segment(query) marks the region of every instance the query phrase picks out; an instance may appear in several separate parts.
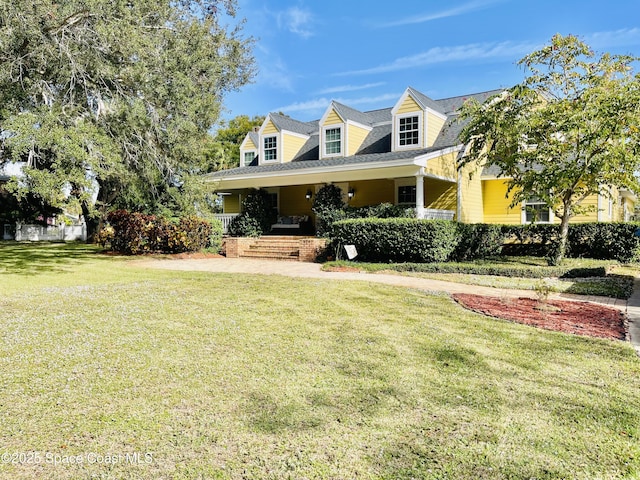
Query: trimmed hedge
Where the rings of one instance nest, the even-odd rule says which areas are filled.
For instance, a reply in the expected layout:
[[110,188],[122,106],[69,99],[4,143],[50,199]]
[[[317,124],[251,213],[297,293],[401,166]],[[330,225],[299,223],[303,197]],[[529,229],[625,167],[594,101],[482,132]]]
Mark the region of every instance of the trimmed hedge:
[[624,263],[640,260],[640,238],[634,234],[639,227],[638,223],[586,223],[570,225],[568,240],[568,255],[572,257],[586,257],[600,259],[614,259]]
[[458,223],[458,243],[452,256],[455,260],[464,261],[480,259],[500,255],[504,242],[505,236],[502,230],[501,226],[489,224],[468,224]]
[[446,261],[456,249],[458,233],[456,223],[442,220],[423,220],[408,218],[367,218],[344,220],[336,222],[332,225],[331,237],[334,248],[340,254],[343,245],[355,245],[358,252],[358,260],[378,262],[437,262]]
[[[569,225],[567,256],[574,258],[592,258],[628,262],[640,260],[640,238],[634,234],[640,226],[638,223],[601,223],[578,223]],[[512,243],[505,244],[502,250],[503,255],[527,255],[544,257],[549,255],[554,247],[559,233],[559,225],[537,225],[514,225],[502,226],[502,230],[507,240],[511,239]]]
[[211,246],[219,245],[221,241],[222,228],[213,228],[211,223],[193,216],[180,218],[177,222],[172,222],[162,217],[135,212],[131,213],[125,210],[118,210],[108,214],[107,219],[111,232],[108,237],[111,250],[130,255],[149,253],[178,253],[199,251]]
[[[536,225],[516,225],[464,224],[447,221],[425,220],[410,218],[360,218],[337,221],[333,224],[331,235],[333,245],[340,256],[342,245],[353,244],[358,249],[358,261],[385,262],[434,262],[451,260],[466,261],[492,257],[497,255],[518,256],[525,255],[547,257],[556,244],[559,226],[546,224]],[[567,256],[575,258],[582,257],[627,262],[640,260],[640,238],[634,234],[639,227],[638,223],[585,223],[570,225]]]

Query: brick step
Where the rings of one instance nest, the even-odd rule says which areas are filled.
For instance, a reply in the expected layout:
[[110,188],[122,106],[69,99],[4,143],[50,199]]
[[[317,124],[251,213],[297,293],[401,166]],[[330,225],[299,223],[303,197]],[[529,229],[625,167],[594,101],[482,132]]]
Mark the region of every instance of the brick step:
[[300,247],[297,245],[290,245],[268,244],[253,244],[248,247],[249,250],[264,250],[281,251],[298,252]]
[[299,260],[299,256],[298,252],[292,252],[288,254],[281,252],[273,252],[261,250],[248,250],[243,253],[241,257],[250,258],[277,259],[280,260],[290,260],[297,261]]
[[301,247],[297,244],[280,244],[276,243],[270,244],[258,243],[254,243],[247,248],[252,249],[263,249],[284,250],[297,251]]
[[296,238],[286,237],[283,238],[279,237],[260,237],[255,240],[255,243],[276,244],[286,244],[299,245],[300,240]]

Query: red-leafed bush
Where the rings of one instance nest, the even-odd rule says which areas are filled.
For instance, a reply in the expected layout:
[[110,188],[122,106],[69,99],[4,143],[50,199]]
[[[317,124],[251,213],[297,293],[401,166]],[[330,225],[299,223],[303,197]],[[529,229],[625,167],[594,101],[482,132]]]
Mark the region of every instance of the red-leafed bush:
[[123,210],[118,210],[108,214],[107,221],[112,232],[108,236],[111,250],[130,255],[149,253],[176,253],[200,251],[211,246],[216,246],[216,235],[219,229],[214,229],[210,222],[193,216],[184,217],[174,223],[162,217]]

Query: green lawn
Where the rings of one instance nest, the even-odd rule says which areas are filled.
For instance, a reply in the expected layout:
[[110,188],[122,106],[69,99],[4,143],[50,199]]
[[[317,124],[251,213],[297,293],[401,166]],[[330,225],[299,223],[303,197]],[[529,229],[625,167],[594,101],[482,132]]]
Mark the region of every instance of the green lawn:
[[445,297],[376,284],[260,276],[157,271],[134,268],[127,258],[97,255],[91,247],[0,245],[0,475],[2,479],[142,478],[157,479],[231,478],[538,479],[640,478],[640,360],[627,343],[584,338],[538,330],[469,313]]

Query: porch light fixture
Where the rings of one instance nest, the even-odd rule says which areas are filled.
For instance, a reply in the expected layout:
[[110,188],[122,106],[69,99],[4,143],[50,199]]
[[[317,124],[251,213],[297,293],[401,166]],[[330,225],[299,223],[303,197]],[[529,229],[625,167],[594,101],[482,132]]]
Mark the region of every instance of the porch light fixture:
[[308,202],[312,197],[312,192],[309,188],[309,190],[307,190],[305,197]]
[[348,194],[348,199],[351,200],[355,195],[355,190],[354,188],[350,188],[348,191],[347,196]]

